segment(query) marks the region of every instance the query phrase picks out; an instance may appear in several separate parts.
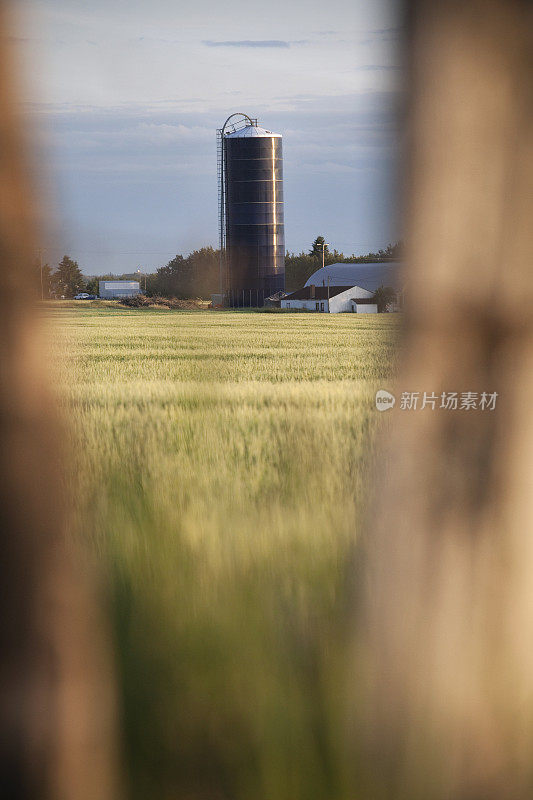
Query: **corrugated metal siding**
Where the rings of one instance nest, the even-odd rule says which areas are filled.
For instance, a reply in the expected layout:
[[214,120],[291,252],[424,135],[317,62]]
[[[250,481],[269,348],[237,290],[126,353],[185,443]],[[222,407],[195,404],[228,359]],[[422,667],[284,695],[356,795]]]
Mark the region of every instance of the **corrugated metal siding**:
[[229,289],[239,302],[242,294],[244,304],[248,303],[249,293],[259,292],[261,299],[283,289],[285,281],[285,260],[283,186],[282,143],[281,136],[264,131],[261,135],[246,136],[228,135],[224,140],[227,188],[226,203],[226,238],[229,267]]

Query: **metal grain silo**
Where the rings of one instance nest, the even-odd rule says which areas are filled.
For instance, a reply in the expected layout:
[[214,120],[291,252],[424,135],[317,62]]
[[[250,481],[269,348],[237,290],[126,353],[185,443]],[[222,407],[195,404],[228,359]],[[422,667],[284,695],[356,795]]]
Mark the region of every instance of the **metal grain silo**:
[[[219,133],[220,225],[221,251],[221,291],[226,294],[226,302],[237,306],[262,305],[265,298],[283,289],[285,284],[282,143],[282,136],[257,126],[257,121],[239,113],[229,118]],[[231,124],[234,116],[244,118]]]

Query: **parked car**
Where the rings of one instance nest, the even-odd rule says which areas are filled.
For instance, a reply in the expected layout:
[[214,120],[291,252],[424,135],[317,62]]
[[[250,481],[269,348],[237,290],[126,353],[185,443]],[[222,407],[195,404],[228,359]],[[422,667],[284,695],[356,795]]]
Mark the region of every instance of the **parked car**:
[[98,299],[98,295],[90,294],[82,292],[75,295],[73,299],[80,300],[89,300]]

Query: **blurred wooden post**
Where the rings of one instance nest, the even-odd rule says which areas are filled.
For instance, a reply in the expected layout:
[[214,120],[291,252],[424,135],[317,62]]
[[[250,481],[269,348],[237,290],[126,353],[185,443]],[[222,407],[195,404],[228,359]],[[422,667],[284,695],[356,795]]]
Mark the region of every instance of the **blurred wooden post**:
[[[408,308],[404,355],[396,385],[397,405],[390,418],[392,432],[382,456],[375,505],[366,540],[361,639],[367,646],[359,651],[367,668],[366,746],[372,797],[405,800],[530,798],[533,794],[533,411],[533,6],[524,0],[413,0],[410,5],[411,103],[409,125],[411,158],[408,192]],[[441,392],[498,392],[495,411],[439,409]],[[440,397],[436,410],[399,410],[400,394],[427,391]]]
[[58,422],[49,392],[41,321],[35,307],[35,236],[38,213],[23,153],[22,126],[16,116],[14,67],[8,49],[6,2],[0,1],[0,490],[0,588],[3,606],[0,627],[0,794],[13,800],[42,798],[52,800],[113,800],[117,797],[115,729],[111,669],[97,606],[87,575],[80,575],[81,563],[72,555],[76,548],[66,537]]

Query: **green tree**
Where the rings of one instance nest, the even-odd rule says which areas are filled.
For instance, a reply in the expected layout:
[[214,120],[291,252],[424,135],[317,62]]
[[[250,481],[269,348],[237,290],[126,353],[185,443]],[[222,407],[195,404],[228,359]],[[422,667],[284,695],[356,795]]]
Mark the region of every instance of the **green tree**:
[[192,281],[191,288],[195,297],[209,298],[211,294],[219,291],[219,251],[211,247],[204,247],[200,249],[193,251],[186,259],[190,266],[190,272]]
[[70,298],[85,288],[85,280],[77,262],[65,255],[59,264],[57,269],[53,276],[53,284],[55,292],[58,296],[62,296]]
[[146,293],[150,296],[159,295],[167,297],[177,297],[183,299],[198,297],[208,298],[211,294],[218,291],[219,281],[219,251],[211,247],[205,247],[190,253],[187,257],[178,254],[165,266],[158,269],[155,275],[147,276],[147,284]]
[[317,236],[315,240],[311,246],[311,250],[309,251],[309,255],[318,257],[322,258],[322,248],[325,244],[324,253],[329,253],[328,244],[327,246],[326,241],[323,236]]
[[93,294],[98,295],[99,293],[99,276],[92,276],[87,279],[85,285],[85,289],[89,294]]
[[166,265],[157,269],[155,284],[155,293],[167,297],[176,297],[185,298],[188,296],[190,288],[190,277],[186,262],[183,256],[178,254]]
[[374,293],[372,298],[378,306],[378,312],[382,313],[385,312],[388,305],[396,301],[396,291],[391,287],[380,286]]
[[316,238],[312,244],[312,247],[310,253],[311,256],[316,257],[322,259],[322,252],[324,248],[324,256],[329,255],[329,250],[328,245],[325,244],[325,238],[321,235],[316,237]]

